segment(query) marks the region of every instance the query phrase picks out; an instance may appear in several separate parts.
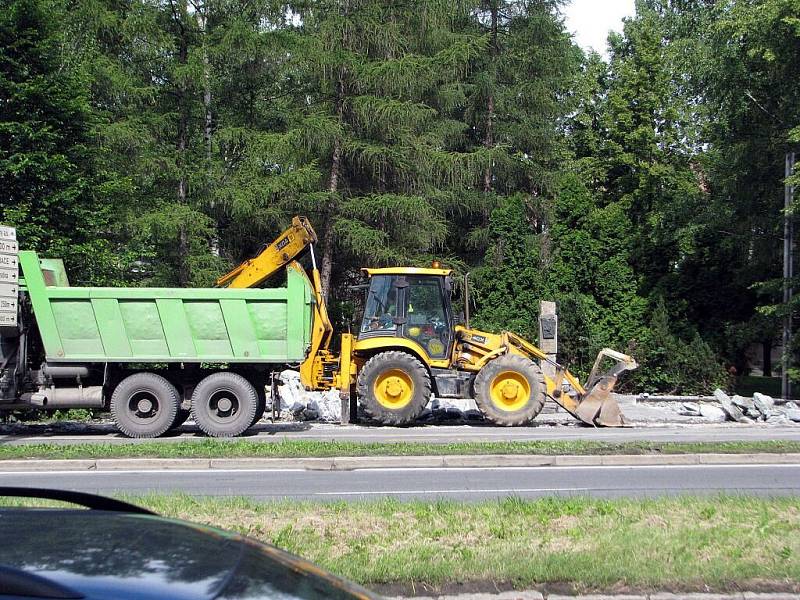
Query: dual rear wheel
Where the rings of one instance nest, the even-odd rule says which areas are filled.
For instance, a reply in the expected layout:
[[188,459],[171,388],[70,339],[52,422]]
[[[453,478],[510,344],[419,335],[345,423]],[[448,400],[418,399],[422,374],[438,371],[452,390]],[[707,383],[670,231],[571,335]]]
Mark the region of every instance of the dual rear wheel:
[[194,388],[191,399],[191,410],[181,408],[181,397],[176,387],[163,376],[148,372],[141,372],[130,375],[119,383],[112,394],[110,408],[118,429],[128,437],[143,438],[153,438],[164,434],[170,429],[180,426],[190,415],[201,430],[211,437],[230,437],[239,435],[257,422],[264,413],[265,399],[246,378],[236,373],[221,371],[207,376]]

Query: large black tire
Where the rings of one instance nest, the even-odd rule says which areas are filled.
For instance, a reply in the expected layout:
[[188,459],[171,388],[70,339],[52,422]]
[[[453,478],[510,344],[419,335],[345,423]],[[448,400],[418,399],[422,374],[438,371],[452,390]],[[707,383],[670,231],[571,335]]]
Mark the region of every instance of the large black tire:
[[221,371],[208,376],[199,383],[193,392],[191,411],[193,419],[199,428],[208,435],[214,437],[231,437],[240,435],[253,424],[259,401],[257,391],[247,379],[235,373]]
[[387,425],[405,425],[415,422],[430,400],[431,390],[430,377],[426,369],[418,359],[407,353],[399,351],[387,351],[376,355],[369,359],[359,373],[357,384],[357,394],[367,416],[376,422]]
[[172,425],[179,410],[180,398],[177,389],[165,378],[154,373],[140,372],[127,377],[118,384],[111,397],[110,409],[117,427],[126,436],[136,438],[153,438],[164,434]]
[[250,427],[252,427],[261,420],[264,415],[265,410],[266,406],[266,393],[263,385],[256,389],[257,393],[258,401],[257,407],[251,423],[250,422]]
[[[475,399],[478,407],[487,418],[498,425],[507,426],[516,426],[528,424],[542,411],[546,397],[546,389],[541,370],[533,361],[519,355],[505,354],[491,361],[480,370],[474,381]],[[506,385],[508,390],[504,395]]]

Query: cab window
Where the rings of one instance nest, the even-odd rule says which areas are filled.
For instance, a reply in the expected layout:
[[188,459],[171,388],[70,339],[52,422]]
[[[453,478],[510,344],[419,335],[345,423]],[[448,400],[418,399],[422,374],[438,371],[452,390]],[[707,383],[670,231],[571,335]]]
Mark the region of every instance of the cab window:
[[395,285],[396,276],[385,276],[381,275],[372,277],[365,305],[365,311],[360,331],[362,334],[379,333],[394,335],[397,328],[394,319],[397,315],[397,297],[398,289]]

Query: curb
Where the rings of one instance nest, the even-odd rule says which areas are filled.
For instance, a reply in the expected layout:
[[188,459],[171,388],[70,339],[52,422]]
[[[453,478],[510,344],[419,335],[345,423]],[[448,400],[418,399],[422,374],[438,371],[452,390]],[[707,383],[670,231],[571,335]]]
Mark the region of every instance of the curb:
[[533,467],[654,466],[787,464],[800,466],[800,454],[701,454],[667,455],[477,455],[397,456],[306,458],[195,458],[160,459],[156,458],[53,460],[28,459],[0,461],[0,473],[40,471],[97,471],[101,472],[131,470],[282,470],[341,471],[362,469],[421,468],[494,468]]
[[800,594],[786,593],[762,593],[746,592],[724,593],[663,593],[641,594],[591,594],[574,596],[557,594],[543,594],[535,590],[527,591],[503,592],[498,594],[478,593],[468,593],[456,595],[404,597],[400,596],[391,597],[387,600],[800,600]]

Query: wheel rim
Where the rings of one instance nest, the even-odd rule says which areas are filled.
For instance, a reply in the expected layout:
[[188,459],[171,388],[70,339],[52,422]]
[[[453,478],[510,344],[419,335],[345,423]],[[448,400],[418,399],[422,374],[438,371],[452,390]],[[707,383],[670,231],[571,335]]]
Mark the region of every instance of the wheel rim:
[[390,369],[379,374],[374,383],[373,388],[375,397],[380,404],[387,408],[395,410],[406,407],[411,401],[414,395],[414,384],[412,379],[409,374],[400,369]]
[[239,412],[240,405],[239,400],[233,390],[226,388],[220,388],[210,395],[207,406],[207,413],[211,420],[217,423],[223,424],[234,420]]
[[496,407],[503,411],[512,412],[517,411],[525,407],[529,401],[531,393],[530,384],[525,376],[519,372],[511,371],[504,371],[494,377],[490,384],[490,394],[492,402]]
[[135,421],[141,423],[149,423],[158,416],[160,406],[158,396],[149,390],[137,390],[129,396],[127,403],[128,415]]

